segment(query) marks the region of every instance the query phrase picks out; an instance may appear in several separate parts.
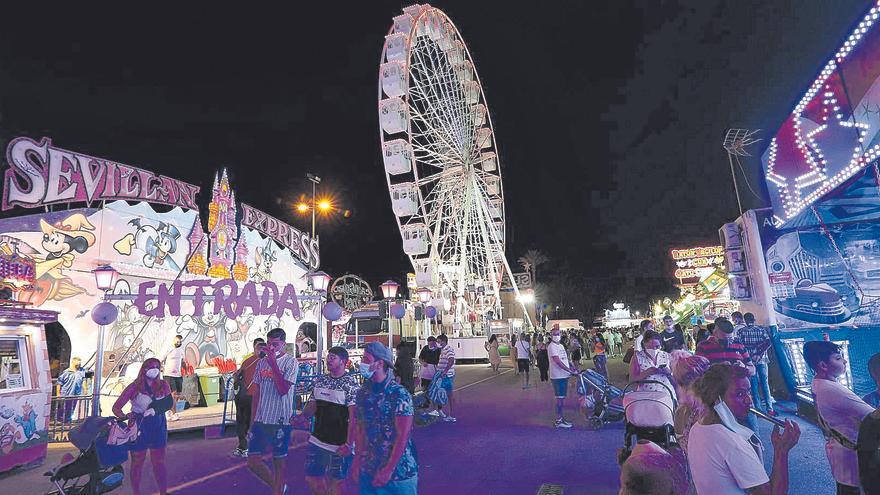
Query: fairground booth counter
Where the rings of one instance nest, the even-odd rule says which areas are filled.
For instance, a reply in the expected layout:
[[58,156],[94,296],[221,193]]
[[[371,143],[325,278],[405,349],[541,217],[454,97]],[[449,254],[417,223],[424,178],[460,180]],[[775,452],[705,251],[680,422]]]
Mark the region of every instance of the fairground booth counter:
[[[880,350],[880,172],[877,162],[880,154],[880,30],[875,25],[880,14],[876,5],[858,19],[852,34],[821,70],[787,119],[767,144],[762,156],[765,180],[773,208],[749,211],[719,231],[728,261],[731,295],[742,302],[742,311],[754,312],[759,322],[777,329],[775,349],[786,390],[805,404],[812,404],[809,388],[812,376],[801,355],[805,341],[827,339],[841,344],[849,367],[842,381],[861,397],[875,388],[866,366],[869,358]],[[748,142],[747,133],[738,132],[731,137],[728,151],[737,155]]]
[[[136,375],[146,357],[163,357],[171,349],[174,335],[182,335],[188,370],[216,374],[218,359],[240,361],[250,350],[253,339],[278,326],[287,330],[290,343],[310,333],[314,341],[323,296],[311,288],[308,274],[317,270],[320,261],[318,240],[246,204],[238,202],[226,171],[215,174],[207,213],[200,212],[195,199],[200,187],[129,165],[56,147],[49,139],[35,140],[22,136],[11,141],[7,148],[7,167],[3,176],[2,209],[22,214],[0,219],[0,253],[27,260],[34,266],[33,283],[13,285],[10,298],[32,310],[57,312],[57,323],[47,325],[48,351],[53,377],[68,367],[71,357],[80,357],[87,369],[101,362],[103,410]],[[118,317],[104,328],[103,359],[96,359],[101,327],[93,321],[93,309],[103,301],[110,301],[118,310]],[[98,287],[95,269],[112,269],[113,279],[106,290]]]
[[[5,300],[0,302],[0,473],[21,466],[35,466],[41,464],[46,457],[48,438],[47,429],[50,412],[52,385],[44,325],[57,321],[57,314],[52,311],[31,309]],[[0,272],[5,272],[10,265],[29,266],[4,255],[0,260]],[[9,277],[0,277],[0,284],[10,287],[26,279],[16,276],[14,281]],[[31,274],[34,267],[30,264]]]

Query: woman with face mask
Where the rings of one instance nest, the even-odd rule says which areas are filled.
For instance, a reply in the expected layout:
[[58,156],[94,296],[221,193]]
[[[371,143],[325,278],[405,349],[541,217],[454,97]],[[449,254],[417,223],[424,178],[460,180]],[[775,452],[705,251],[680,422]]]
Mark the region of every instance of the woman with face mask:
[[772,473],[768,477],[762,459],[764,449],[757,437],[750,429],[740,426],[739,422],[748,415],[751,404],[751,386],[746,368],[725,363],[711,365],[708,370],[693,386],[693,391],[707,409],[702,419],[691,427],[688,443],[688,461],[693,481],[698,495],[741,494],[779,495],[788,493],[789,470],[788,465],[789,452],[798,442],[800,434],[798,424],[786,419],[784,429],[775,426],[771,436],[773,448]]
[[[140,435],[130,448],[131,464],[129,470],[133,495],[140,495],[140,484],[148,449],[153,473],[160,495],[167,495],[167,474],[165,460],[165,449],[167,442],[167,425],[164,410],[155,410],[157,401],[170,397],[171,392],[168,383],[162,380],[160,376],[161,362],[155,358],[149,358],[143,362],[138,376],[130,385],[126,387],[113,406],[113,413],[118,417],[128,417],[130,421],[138,421]],[[130,403],[131,407],[127,416],[123,411],[123,407]]]
[[652,383],[640,384],[637,390],[646,391],[663,391],[670,390],[675,397],[676,391],[670,368],[671,359],[669,354],[661,350],[661,338],[659,334],[651,329],[644,333],[642,344],[642,350],[635,352],[634,357],[631,361],[630,381],[653,380],[663,384]]

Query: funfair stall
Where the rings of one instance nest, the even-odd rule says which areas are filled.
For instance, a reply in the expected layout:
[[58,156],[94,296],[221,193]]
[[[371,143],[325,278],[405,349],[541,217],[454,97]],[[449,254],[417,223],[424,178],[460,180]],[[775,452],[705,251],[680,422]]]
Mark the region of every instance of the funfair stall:
[[[58,314],[52,311],[30,309],[25,305],[2,301],[0,305],[0,474],[21,465],[29,467],[42,464],[46,456],[48,439],[47,424],[50,415],[52,386],[44,325],[56,321]],[[11,285],[8,277],[3,279],[2,284],[8,287],[21,285]],[[0,264],[4,264],[8,257],[1,257]]]
[[[34,284],[14,288],[13,298],[35,309],[55,311],[70,346],[69,354],[57,357],[63,370],[73,355],[94,366],[99,330],[88,314],[104,297],[114,302],[120,311],[117,320],[105,328],[102,393],[116,396],[136,374],[143,359],[161,357],[171,348],[174,335],[182,335],[186,362],[192,368],[210,368],[217,358],[239,360],[250,351],[250,341],[277,326],[287,329],[289,342],[306,328],[314,329],[319,319],[320,302],[308,284],[308,273],[317,269],[320,262],[318,240],[246,204],[237,202],[226,170],[215,174],[206,218],[195,203],[200,187],[118,162],[58,148],[47,138],[37,141],[22,136],[9,142],[1,209],[39,209],[39,212],[0,220],[0,250],[34,262]],[[97,289],[93,272],[99,266],[111,266],[120,276],[106,295]]]
[[743,310],[753,312],[761,323],[778,329],[776,349],[789,392],[810,403],[809,384],[812,377],[801,356],[804,341],[827,339],[841,344],[849,366],[843,382],[861,396],[874,388],[866,367],[869,357],[880,350],[880,186],[880,111],[876,104],[880,97],[880,32],[875,25],[880,13],[876,4],[860,19],[852,34],[825,65],[767,146],[761,158],[772,208],[749,211],[720,230],[731,268],[730,292],[743,303]]

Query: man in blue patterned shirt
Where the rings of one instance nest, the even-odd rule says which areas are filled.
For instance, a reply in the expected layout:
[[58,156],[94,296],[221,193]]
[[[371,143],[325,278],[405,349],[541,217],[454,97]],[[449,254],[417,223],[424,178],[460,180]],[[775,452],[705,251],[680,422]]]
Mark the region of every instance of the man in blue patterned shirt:
[[413,495],[417,494],[418,470],[416,453],[411,437],[414,410],[411,396],[405,388],[394,381],[392,372],[394,361],[391,351],[380,342],[371,342],[366,346],[359,368],[365,380],[356,397],[356,428],[357,432],[354,474],[359,483],[361,495]]
[[751,313],[745,313],[743,317],[744,325],[738,328],[737,333],[739,339],[749,353],[755,365],[755,374],[750,377],[753,403],[758,408],[763,410],[772,416],[778,415],[773,408],[774,399],[771,394],[768,377],[768,354],[772,341],[768,330],[755,324],[755,316]]

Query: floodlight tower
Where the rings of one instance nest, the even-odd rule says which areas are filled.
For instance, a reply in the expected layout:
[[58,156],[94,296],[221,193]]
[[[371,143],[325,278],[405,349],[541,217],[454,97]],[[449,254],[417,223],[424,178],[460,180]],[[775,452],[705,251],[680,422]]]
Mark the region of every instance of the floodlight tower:
[[734,129],[732,128],[727,130],[723,143],[723,147],[728,153],[729,162],[740,216],[744,213],[743,212],[738,185],[736,180],[733,162],[735,158],[741,170],[743,169],[739,161],[739,156],[752,156],[746,151],[746,147],[756,143],[761,140],[753,137],[760,130]]

